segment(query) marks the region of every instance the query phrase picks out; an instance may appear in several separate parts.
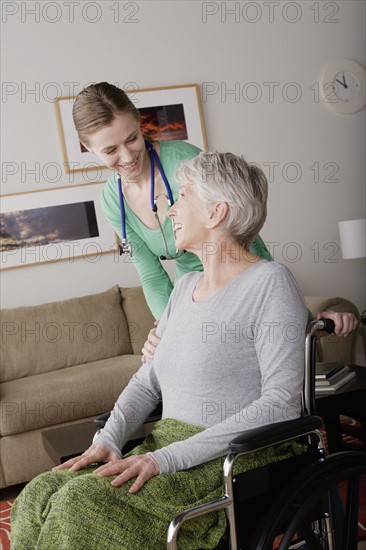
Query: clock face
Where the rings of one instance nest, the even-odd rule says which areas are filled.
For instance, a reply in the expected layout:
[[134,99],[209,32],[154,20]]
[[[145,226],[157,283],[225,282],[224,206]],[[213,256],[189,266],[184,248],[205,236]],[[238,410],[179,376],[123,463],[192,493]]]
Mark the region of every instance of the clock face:
[[333,60],[326,65],[323,71],[320,88],[322,96],[322,102],[328,106],[331,110],[341,114],[350,114],[355,113],[364,107],[366,100],[365,87],[366,89],[365,71],[361,65],[351,60],[344,59],[342,60]]
[[360,90],[360,84],[358,79],[352,72],[348,71],[339,71],[335,76],[333,82],[333,89],[334,93],[339,100],[346,102],[354,101],[358,94]]

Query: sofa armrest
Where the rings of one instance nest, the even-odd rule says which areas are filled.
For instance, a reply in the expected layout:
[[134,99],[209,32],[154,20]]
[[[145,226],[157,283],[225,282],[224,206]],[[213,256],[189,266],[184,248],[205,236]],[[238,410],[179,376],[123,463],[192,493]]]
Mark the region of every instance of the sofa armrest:
[[[343,361],[348,364],[355,364],[356,347],[359,330],[359,323],[357,327],[352,333],[345,337],[339,337],[334,334],[317,339],[317,360],[322,362]],[[307,306],[314,315],[322,311],[331,310],[339,312],[345,312],[354,313],[359,321],[359,312],[355,305],[350,301],[341,297],[320,297],[306,296],[305,299]]]

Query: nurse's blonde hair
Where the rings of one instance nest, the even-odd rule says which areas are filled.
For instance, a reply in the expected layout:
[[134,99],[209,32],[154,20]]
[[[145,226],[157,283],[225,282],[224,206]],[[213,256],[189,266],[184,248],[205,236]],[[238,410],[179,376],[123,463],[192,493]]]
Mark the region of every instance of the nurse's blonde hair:
[[119,88],[107,82],[103,82],[90,85],[79,93],[76,98],[73,107],[73,118],[75,127],[80,141],[87,146],[89,145],[88,140],[89,136],[106,126],[110,125],[117,116],[122,114],[131,113],[137,121],[140,121],[140,115],[138,110],[125,92]]

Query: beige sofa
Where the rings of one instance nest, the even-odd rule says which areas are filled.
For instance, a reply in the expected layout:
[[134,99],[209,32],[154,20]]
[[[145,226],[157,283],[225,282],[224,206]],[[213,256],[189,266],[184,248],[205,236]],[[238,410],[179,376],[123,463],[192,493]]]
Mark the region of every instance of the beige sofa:
[[[28,481],[38,474],[51,468],[54,464],[44,450],[41,434],[46,428],[84,422],[112,409],[115,401],[141,363],[141,349],[154,320],[147,306],[141,288],[121,288],[115,286],[103,293],[36,306],[2,310],[1,315],[2,339],[0,387],[0,445],[1,449],[0,474],[0,488]],[[322,339],[319,354],[320,360],[340,359],[346,361],[353,361],[356,338],[356,334],[340,339],[332,335]],[[341,311],[357,311],[354,305],[343,299],[307,298],[307,304],[314,313],[329,308]]]
[[141,363],[141,350],[154,320],[146,304],[141,288],[120,288],[116,286],[103,293],[36,306],[2,310],[1,315],[2,336],[0,386],[0,457],[0,488],[27,481],[54,465],[43,449],[41,433],[46,427],[85,421],[111,409],[115,401]]

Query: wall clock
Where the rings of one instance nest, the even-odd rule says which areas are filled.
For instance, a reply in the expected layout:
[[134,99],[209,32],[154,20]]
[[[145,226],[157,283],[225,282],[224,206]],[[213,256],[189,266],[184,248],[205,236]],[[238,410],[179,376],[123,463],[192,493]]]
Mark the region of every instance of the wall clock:
[[364,107],[365,103],[365,71],[362,66],[355,62],[350,60],[334,60],[325,67],[321,81],[321,88],[324,102],[333,110],[338,113],[347,114],[355,113]]

